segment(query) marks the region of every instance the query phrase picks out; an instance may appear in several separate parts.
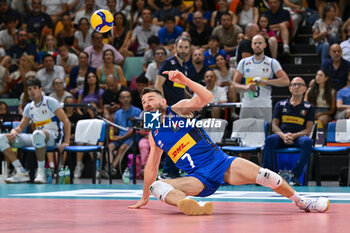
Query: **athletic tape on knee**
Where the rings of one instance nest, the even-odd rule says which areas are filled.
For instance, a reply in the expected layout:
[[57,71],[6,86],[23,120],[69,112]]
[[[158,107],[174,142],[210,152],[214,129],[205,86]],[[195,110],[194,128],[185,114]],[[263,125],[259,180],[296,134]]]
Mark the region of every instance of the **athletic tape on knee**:
[[171,185],[161,181],[154,181],[150,187],[150,190],[151,194],[157,198],[158,200],[165,201],[165,199],[167,195],[170,191],[174,189]]
[[10,147],[10,145],[8,139],[5,135],[1,134],[0,135],[0,151],[2,152],[6,150],[6,149]]
[[276,173],[268,169],[262,168],[260,168],[259,172],[256,179],[256,183],[269,188],[274,189],[278,188],[282,183],[282,177]]
[[45,138],[46,140],[46,136],[45,133],[39,130],[35,130],[32,135],[32,142],[34,147],[37,148],[41,148],[45,146],[46,145]]

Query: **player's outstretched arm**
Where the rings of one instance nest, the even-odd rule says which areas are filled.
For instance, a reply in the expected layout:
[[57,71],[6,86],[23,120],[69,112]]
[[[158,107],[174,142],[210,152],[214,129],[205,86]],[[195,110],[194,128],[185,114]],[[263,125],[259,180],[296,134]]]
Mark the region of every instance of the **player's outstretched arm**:
[[149,189],[151,185],[156,179],[158,173],[158,169],[161,157],[163,151],[159,148],[158,147],[157,148],[152,135],[150,132],[149,138],[150,148],[150,152],[148,160],[145,168],[144,175],[144,185],[142,198],[134,205],[128,206],[128,208],[136,209],[146,205],[148,203],[150,194],[150,190]]
[[178,71],[164,71],[163,74],[168,74],[169,79],[174,82],[186,85],[188,87],[197,95],[190,99],[185,99],[180,101],[172,106],[172,108],[176,113],[186,115],[194,111],[200,110],[212,100],[213,96],[213,95],[210,91],[200,84],[193,81],[185,76],[182,72]]

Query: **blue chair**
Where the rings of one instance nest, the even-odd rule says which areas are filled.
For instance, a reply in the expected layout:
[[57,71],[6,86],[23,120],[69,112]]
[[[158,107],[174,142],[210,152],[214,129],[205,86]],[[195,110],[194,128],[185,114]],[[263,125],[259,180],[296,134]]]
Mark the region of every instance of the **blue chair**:
[[[250,147],[246,146],[223,146],[222,149],[225,152],[231,154],[248,153],[257,153],[261,152],[262,146],[254,146]],[[265,138],[267,137],[267,133],[269,128],[269,124],[268,122],[264,122],[264,126]]]
[[[282,161],[278,158],[283,156],[276,156],[279,154],[298,154],[300,153],[300,149],[295,147],[287,147],[285,148],[281,148],[276,150],[274,155],[275,161],[275,166],[278,172],[279,165]],[[304,185],[308,185],[308,177],[309,163],[310,159],[308,159],[303,172],[299,179],[300,182]],[[289,165],[293,164],[293,166],[298,158],[299,157],[289,158],[286,155],[284,161],[289,161],[284,165],[288,166],[288,170],[290,170],[294,169],[294,167]],[[317,123],[314,123],[310,134],[310,138],[313,139],[313,143],[315,143],[316,136],[317,130]]]
[[[347,154],[349,157],[349,168],[350,166],[350,150],[349,143],[340,143],[336,142],[336,122],[330,122],[328,125],[327,131],[326,140],[325,142],[326,146],[320,147],[313,147],[314,157],[314,161],[316,184],[321,187],[320,165],[319,158],[321,153],[324,154],[330,155],[339,154]],[[348,186],[350,186],[350,173],[349,171],[348,178]]]
[[[69,146],[65,148],[65,151],[67,151],[67,157],[70,158],[71,154],[71,153],[82,152],[93,152],[92,177],[92,183],[95,184],[96,182],[96,168],[97,152],[101,152],[100,170],[101,171],[102,170],[103,160],[106,153],[108,154],[109,132],[109,125],[105,122],[101,120],[94,119],[92,120],[82,120],[78,121],[76,129],[78,128],[78,125],[82,123],[82,121],[101,121],[102,123],[102,128],[96,145],[79,145]],[[109,168],[109,183],[112,184],[111,171],[111,164],[109,154],[107,157],[107,161]],[[91,128],[90,127],[91,131],[88,130],[83,133],[85,134],[96,134],[95,128]],[[99,177],[99,183],[101,183],[101,172],[100,172]],[[86,143],[88,142],[81,141],[81,143]],[[104,145],[99,145],[99,143],[101,144],[102,143]],[[77,130],[76,130],[76,134],[74,135],[77,135]]]

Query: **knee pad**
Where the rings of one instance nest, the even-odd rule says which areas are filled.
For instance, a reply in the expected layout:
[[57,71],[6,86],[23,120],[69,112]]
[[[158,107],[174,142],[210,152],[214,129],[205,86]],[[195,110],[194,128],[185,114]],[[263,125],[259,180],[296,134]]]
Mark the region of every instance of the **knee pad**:
[[10,147],[10,145],[8,139],[4,134],[0,134],[0,151],[2,152],[6,150],[6,149]]
[[150,190],[151,194],[157,198],[158,200],[165,201],[165,198],[170,191],[174,189],[171,185],[161,181],[154,181],[150,187]]
[[256,179],[256,183],[269,188],[274,189],[278,188],[282,183],[283,180],[281,176],[274,172],[268,169],[262,168],[260,168],[259,172]]
[[35,130],[32,135],[32,142],[34,147],[37,148],[41,148],[45,146],[46,146],[46,141],[45,143],[46,136],[44,132],[39,130]]

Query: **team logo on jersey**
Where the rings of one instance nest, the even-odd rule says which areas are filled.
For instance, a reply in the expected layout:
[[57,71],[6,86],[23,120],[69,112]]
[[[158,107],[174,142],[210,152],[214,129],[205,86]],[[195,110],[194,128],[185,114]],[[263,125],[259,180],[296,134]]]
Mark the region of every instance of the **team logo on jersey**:
[[154,134],[156,137],[159,131],[158,129],[154,131]]
[[263,68],[263,72],[268,72],[270,70],[268,68],[264,69],[266,68]]
[[306,114],[306,110],[301,110],[300,113],[301,116],[305,116]]
[[304,106],[307,108],[310,108],[311,104],[305,103],[304,102]]
[[159,128],[161,124],[161,114],[158,110],[155,112],[144,112],[144,116],[143,121],[144,122],[143,126],[146,130],[147,129]]
[[169,158],[170,157],[173,161],[175,164],[181,156],[185,153],[192,147],[196,144],[196,141],[187,133],[168,151]]
[[284,107],[282,112],[285,113],[287,112],[287,109],[285,108]]
[[161,149],[164,145],[161,140],[158,140],[158,145]]
[[250,72],[250,69],[248,68],[244,71],[246,72]]
[[43,106],[46,106],[45,102],[44,104],[43,102]]
[[47,110],[42,110],[42,114],[44,115],[47,114]]
[[264,64],[269,66],[270,64],[271,63],[265,62],[264,63]]

